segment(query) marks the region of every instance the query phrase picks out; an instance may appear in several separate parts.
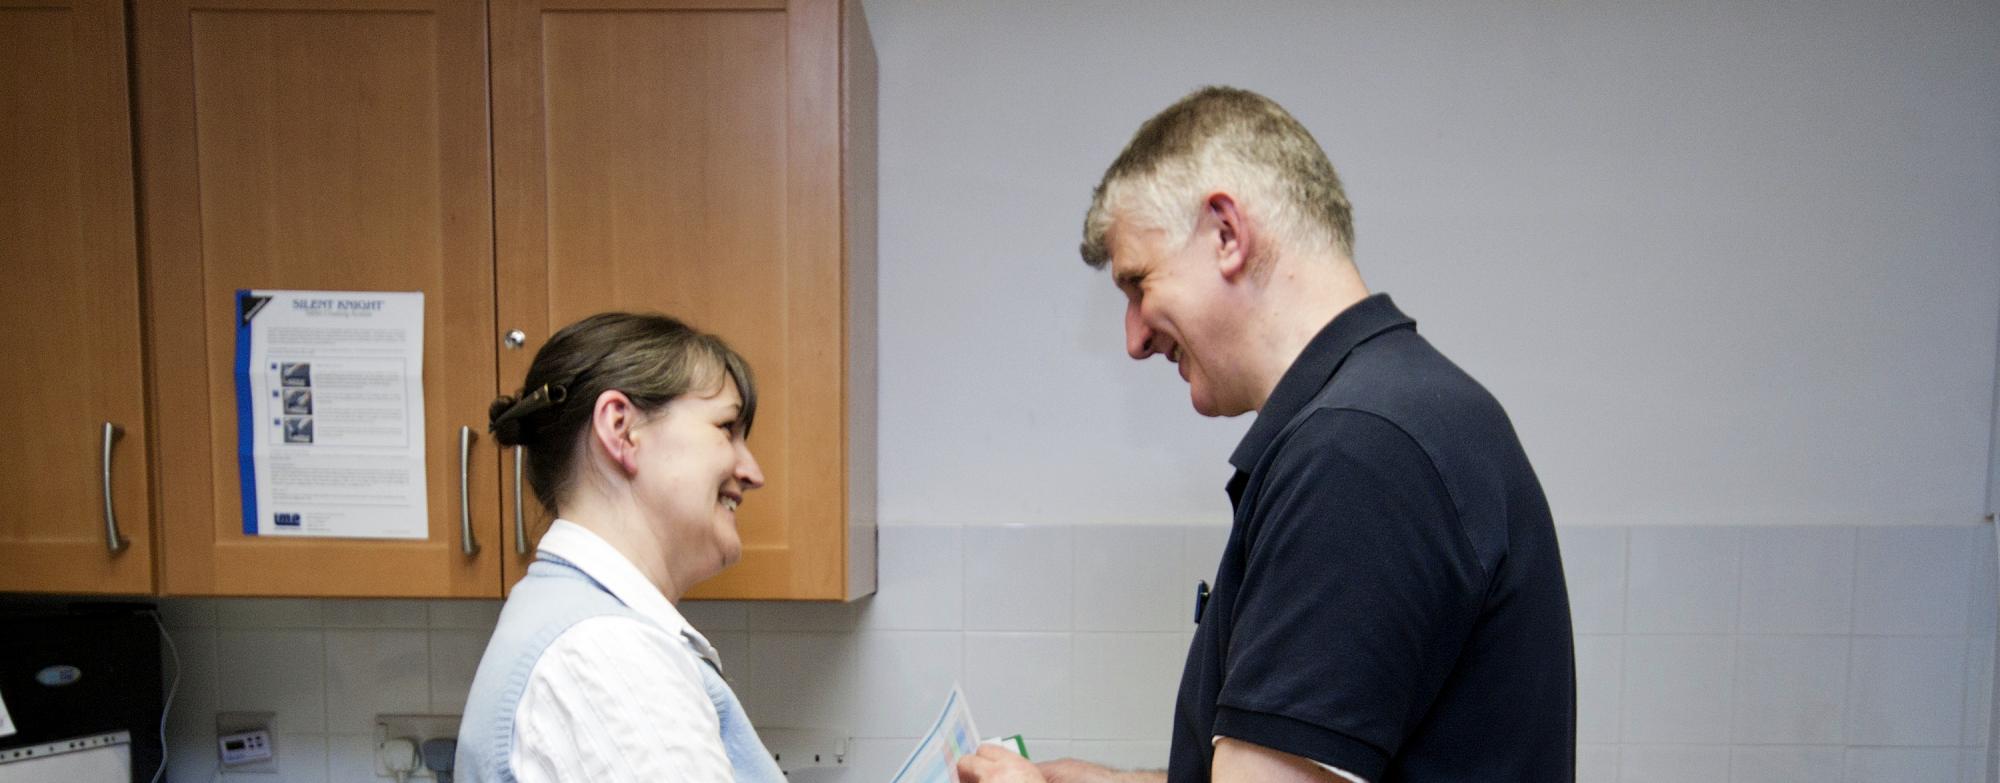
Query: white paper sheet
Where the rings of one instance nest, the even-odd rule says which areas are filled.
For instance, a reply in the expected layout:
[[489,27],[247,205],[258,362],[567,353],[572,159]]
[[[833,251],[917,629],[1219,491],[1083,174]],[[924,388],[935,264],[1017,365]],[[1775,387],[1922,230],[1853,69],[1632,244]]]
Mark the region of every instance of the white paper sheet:
[[961,689],[955,684],[943,709],[933,725],[894,777],[891,783],[957,783],[956,762],[961,756],[975,753],[981,741]]
[[239,440],[245,535],[420,539],[428,536],[422,368],[423,296],[420,292],[362,292],[243,290],[237,294],[238,341],[236,358]]
[[130,731],[121,731],[101,735],[75,738],[29,746],[0,750],[0,783],[129,783],[134,780]]
[[15,734],[18,730],[11,718],[6,706],[3,694],[0,694],[0,737],[5,737]]

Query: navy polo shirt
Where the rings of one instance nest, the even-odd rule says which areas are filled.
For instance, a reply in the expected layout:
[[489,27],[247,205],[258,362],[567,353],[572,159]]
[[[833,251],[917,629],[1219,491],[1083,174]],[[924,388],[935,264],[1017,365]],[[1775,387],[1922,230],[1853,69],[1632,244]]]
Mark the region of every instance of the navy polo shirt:
[[1386,295],[1375,295],[1343,311],[1312,340],[1282,378],[1230,460],[1237,470],[1229,485],[1235,520],[1185,666],[1176,710],[1169,781],[1209,781],[1215,736],[1235,738],[1341,768],[1370,781],[1574,781],[1575,685],[1570,615],[1554,527],[1543,492],[1503,409],[1487,391],[1432,347]]

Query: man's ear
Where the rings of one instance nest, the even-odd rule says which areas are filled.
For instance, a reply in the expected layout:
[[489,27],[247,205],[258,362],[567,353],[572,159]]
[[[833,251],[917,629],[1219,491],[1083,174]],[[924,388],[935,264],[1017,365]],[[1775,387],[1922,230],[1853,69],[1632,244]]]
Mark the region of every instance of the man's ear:
[[639,423],[639,412],[634,403],[622,391],[608,390],[600,394],[593,406],[591,421],[591,435],[594,446],[614,464],[619,466],[628,478],[637,472],[636,445],[632,435]]
[[1248,269],[1252,255],[1248,222],[1234,198],[1229,193],[1218,191],[1210,194],[1205,200],[1202,227],[1204,233],[1212,232],[1219,271],[1226,280],[1235,281]]

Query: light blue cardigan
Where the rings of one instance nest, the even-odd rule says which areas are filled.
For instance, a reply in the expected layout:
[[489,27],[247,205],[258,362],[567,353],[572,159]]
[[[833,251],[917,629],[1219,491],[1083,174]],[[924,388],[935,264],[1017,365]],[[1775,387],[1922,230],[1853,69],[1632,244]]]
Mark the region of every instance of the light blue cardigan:
[[[539,555],[507,601],[479,666],[461,720],[454,779],[463,783],[516,783],[510,761],[514,738],[514,717],[533,669],[545,650],[567,629],[588,618],[611,615],[643,619],[592,578],[569,563],[546,553]],[[741,705],[712,660],[705,657],[699,669],[720,722],[721,738],[737,783],[782,783],[784,776],[750,724]]]

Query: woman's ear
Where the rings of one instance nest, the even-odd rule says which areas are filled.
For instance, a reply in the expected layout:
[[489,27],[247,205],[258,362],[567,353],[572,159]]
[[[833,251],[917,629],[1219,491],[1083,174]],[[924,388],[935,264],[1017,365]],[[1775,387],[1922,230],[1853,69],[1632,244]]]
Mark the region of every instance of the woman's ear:
[[636,444],[633,435],[639,423],[639,411],[626,394],[616,390],[607,390],[599,395],[593,406],[591,421],[591,437],[597,448],[629,478],[637,472]]

